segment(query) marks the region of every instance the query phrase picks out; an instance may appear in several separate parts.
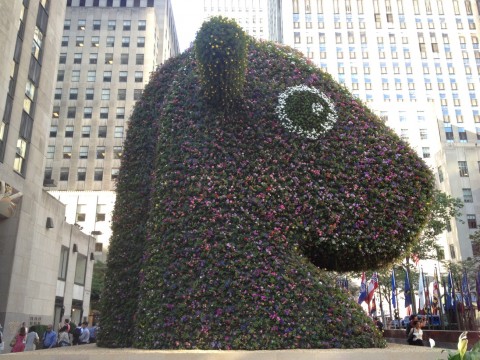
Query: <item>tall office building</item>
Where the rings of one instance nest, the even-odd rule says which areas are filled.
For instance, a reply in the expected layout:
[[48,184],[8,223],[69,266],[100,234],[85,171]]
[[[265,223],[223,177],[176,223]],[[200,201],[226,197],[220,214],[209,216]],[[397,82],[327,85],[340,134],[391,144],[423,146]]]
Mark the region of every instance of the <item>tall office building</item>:
[[136,101],[141,97],[144,86],[149,80],[150,73],[172,56],[178,54],[179,48],[170,0],[68,0],[56,76],[53,109],[49,126],[50,132],[46,154],[45,180],[57,186],[50,193],[66,205],[66,217],[68,222],[77,224],[85,232],[96,237],[96,259],[103,259],[111,233],[111,216],[115,199],[115,180],[118,174],[129,117]]
[[480,150],[477,146],[480,140],[480,115],[478,103],[480,85],[479,16],[479,1],[453,0],[271,0],[281,7],[277,21],[282,23],[284,43],[301,51],[310,59],[350,89],[355,96],[363,100],[403,138],[411,144],[432,168],[439,189],[463,201],[461,221],[454,222],[442,241],[446,259],[461,260],[473,255],[473,251],[469,237],[477,228],[480,211]]
[[268,4],[266,0],[204,0],[204,12],[203,17],[207,19],[212,16],[222,16],[235,19],[239,25],[243,28],[246,33],[258,39],[269,40],[269,17]]
[[[3,326],[4,339],[11,340],[23,322],[27,325],[55,323],[63,317],[73,318],[77,322],[88,315],[93,265],[94,237],[83,234],[75,227],[65,222],[65,206],[48,194],[43,183],[44,157],[53,98],[54,80],[51,75],[56,72],[66,2],[57,0],[0,1],[0,13],[4,14],[0,27],[0,62],[2,66],[0,73],[0,148],[0,322]],[[5,351],[9,350],[6,340]]]

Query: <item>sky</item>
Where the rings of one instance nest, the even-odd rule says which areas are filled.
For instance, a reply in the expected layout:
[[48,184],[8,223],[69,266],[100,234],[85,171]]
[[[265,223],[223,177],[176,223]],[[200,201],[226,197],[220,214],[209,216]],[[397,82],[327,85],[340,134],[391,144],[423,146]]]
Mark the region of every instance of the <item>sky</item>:
[[202,22],[203,8],[203,1],[197,0],[171,0],[175,21],[176,29],[180,47],[182,52],[190,46],[190,43],[194,41],[196,33],[200,27]]

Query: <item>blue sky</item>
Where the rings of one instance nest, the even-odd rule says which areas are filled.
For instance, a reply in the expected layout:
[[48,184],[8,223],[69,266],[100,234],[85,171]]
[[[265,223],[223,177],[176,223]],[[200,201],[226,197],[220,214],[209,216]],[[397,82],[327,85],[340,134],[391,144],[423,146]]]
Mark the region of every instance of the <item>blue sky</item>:
[[175,19],[176,29],[181,51],[182,51],[189,47],[190,43],[194,41],[195,35],[199,28],[202,22],[203,8],[203,1],[197,0],[171,0]]

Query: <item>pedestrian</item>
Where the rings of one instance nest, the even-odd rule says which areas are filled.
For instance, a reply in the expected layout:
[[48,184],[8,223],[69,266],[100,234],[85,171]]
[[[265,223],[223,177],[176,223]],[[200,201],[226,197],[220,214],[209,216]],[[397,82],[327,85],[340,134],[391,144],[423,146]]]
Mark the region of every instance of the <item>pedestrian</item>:
[[47,349],[56,347],[57,341],[57,334],[53,329],[53,325],[49,324],[46,331],[43,336],[42,342],[43,346],[43,349]]
[[82,324],[82,333],[79,338],[79,345],[86,344],[88,344],[89,343],[90,335],[88,327],[88,322],[84,321]]
[[83,332],[83,329],[81,325],[77,325],[73,330],[72,335],[72,345],[79,345],[80,341],[79,339]]
[[424,346],[423,341],[423,331],[421,328],[421,322],[417,320],[413,322],[413,326],[410,331],[409,338],[409,344],[412,345],[420,346]]
[[383,333],[383,323],[379,320],[377,316],[375,316],[374,319],[375,324],[380,332]]
[[89,333],[90,334],[89,343],[96,343],[96,338],[97,326],[95,322],[93,322],[91,327],[88,327]]
[[39,341],[39,337],[35,326],[31,326],[26,337],[25,346],[25,351],[32,351],[36,350],[36,346],[38,345]]
[[18,334],[12,340],[11,345],[12,347],[11,352],[23,352],[25,348],[26,329],[23,325],[20,329]]
[[65,319],[64,322],[64,326],[67,326],[67,333],[70,333],[71,326],[70,325],[70,321],[69,319]]
[[60,347],[67,346],[71,346],[70,339],[68,331],[67,332],[68,327],[65,325],[59,330],[58,339],[58,346]]

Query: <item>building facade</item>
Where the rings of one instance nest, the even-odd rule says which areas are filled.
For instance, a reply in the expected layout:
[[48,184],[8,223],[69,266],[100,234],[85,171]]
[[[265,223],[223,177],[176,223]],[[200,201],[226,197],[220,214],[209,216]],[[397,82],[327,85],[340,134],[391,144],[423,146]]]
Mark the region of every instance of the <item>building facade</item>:
[[54,84],[51,74],[56,72],[61,30],[65,12],[66,1],[24,0],[22,1],[0,1],[0,12],[7,15],[0,25],[0,58],[4,71],[0,71],[0,112],[2,116],[0,124],[0,321],[5,339],[11,339],[23,322],[27,325],[55,323],[65,317],[75,316],[78,320],[88,314],[93,266],[93,261],[88,260],[94,246],[94,238],[80,232],[64,220],[65,206],[47,193],[43,180],[47,134],[50,122]]
[[46,153],[45,180],[55,185],[50,193],[66,205],[66,218],[68,222],[77,224],[86,233],[96,237],[95,255],[97,259],[104,260],[111,232],[110,228],[113,205],[115,201],[115,180],[118,174],[129,117],[136,101],[141,97],[144,86],[149,80],[150,73],[171,57],[179,53],[179,48],[170,0],[104,0],[76,1],[68,1],[58,57],[53,109],[50,115],[50,131]]
[[284,43],[295,48],[350,89],[353,95],[367,103],[387,124],[412,145],[431,167],[435,175],[438,188],[456,198],[462,199],[464,203],[460,220],[453,222],[451,228],[441,240],[447,260],[464,260],[471,256],[473,252],[469,236],[476,230],[480,212],[480,153],[477,145],[480,140],[480,111],[478,103],[480,85],[479,16],[479,1],[461,0],[276,0],[281,9],[277,14],[281,19]]

